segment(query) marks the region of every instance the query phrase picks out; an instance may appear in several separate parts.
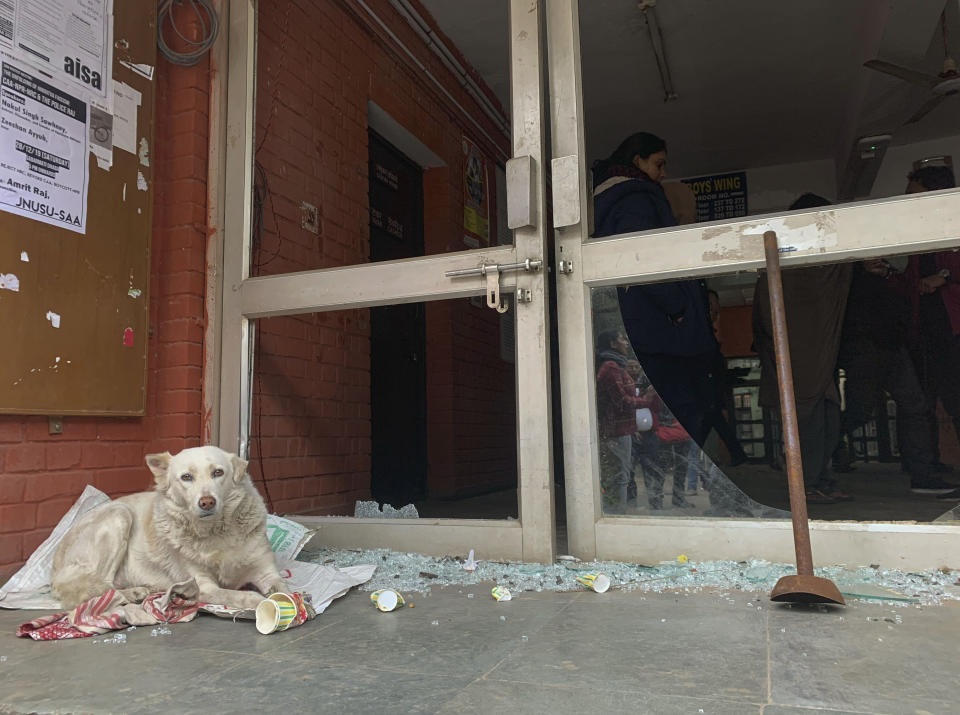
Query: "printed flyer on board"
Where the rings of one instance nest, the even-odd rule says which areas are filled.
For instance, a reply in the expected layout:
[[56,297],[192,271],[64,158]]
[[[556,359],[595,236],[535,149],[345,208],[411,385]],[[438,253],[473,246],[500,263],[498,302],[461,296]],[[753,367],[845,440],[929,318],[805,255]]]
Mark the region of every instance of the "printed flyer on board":
[[0,46],[19,59],[42,71],[80,96],[87,96],[102,109],[110,111],[112,101],[112,18],[113,0],[0,0]]
[[80,233],[85,233],[87,205],[89,108],[87,104],[68,90],[40,77],[39,73],[26,65],[0,53],[0,209]]

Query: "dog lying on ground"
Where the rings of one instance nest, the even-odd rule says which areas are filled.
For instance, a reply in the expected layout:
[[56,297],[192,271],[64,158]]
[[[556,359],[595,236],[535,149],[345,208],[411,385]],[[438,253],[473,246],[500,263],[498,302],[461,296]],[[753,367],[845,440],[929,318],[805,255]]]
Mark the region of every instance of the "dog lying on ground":
[[[65,536],[55,553],[51,577],[52,589],[67,610],[110,589],[118,589],[131,601],[140,601],[146,594],[165,591],[174,584],[195,577],[199,590],[198,601],[244,609],[255,608],[267,593],[286,590],[266,535],[266,509],[247,472],[247,462],[214,446],[186,449],[173,456],[169,452],[147,455],[146,462],[157,481],[153,490],[119,498],[87,512]],[[259,591],[239,590],[250,585]]]

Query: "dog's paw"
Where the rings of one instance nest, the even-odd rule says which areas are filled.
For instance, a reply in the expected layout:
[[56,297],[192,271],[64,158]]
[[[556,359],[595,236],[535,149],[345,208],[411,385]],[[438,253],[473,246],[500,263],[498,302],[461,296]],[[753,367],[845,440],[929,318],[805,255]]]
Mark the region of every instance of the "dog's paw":
[[151,593],[150,589],[143,587],[132,587],[124,589],[118,590],[118,592],[128,603],[140,603]]
[[260,603],[265,597],[261,594],[254,591],[238,591],[236,596],[231,598],[232,603],[229,605],[234,608],[238,608],[246,610],[255,610]]

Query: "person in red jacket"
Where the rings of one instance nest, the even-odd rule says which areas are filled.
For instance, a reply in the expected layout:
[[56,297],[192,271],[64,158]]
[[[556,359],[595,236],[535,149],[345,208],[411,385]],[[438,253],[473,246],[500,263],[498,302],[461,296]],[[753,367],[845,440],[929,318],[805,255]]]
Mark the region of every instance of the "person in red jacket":
[[597,403],[601,483],[604,493],[604,511],[611,513],[624,513],[628,494],[628,486],[633,477],[632,436],[636,430],[636,409],[647,406],[647,396],[639,396],[633,378],[627,370],[628,354],[630,345],[626,336],[621,329],[602,331],[597,338]]

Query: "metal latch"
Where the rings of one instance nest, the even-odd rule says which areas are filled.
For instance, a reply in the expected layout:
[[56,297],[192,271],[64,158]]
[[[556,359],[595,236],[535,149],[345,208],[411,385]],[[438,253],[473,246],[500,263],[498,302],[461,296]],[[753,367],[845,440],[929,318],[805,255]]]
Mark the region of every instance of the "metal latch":
[[[500,273],[510,271],[538,271],[542,266],[542,260],[528,259],[521,262],[500,265],[496,264],[483,264],[476,268],[454,270],[445,273],[445,277],[452,278],[483,275],[486,279],[486,300],[488,307],[494,309],[499,313],[505,313],[509,308],[509,303],[500,297]],[[531,302],[531,291],[517,288],[517,294],[519,302]]]

